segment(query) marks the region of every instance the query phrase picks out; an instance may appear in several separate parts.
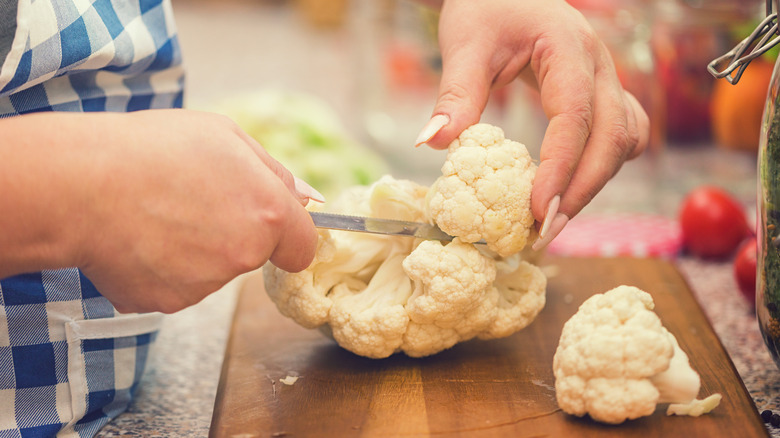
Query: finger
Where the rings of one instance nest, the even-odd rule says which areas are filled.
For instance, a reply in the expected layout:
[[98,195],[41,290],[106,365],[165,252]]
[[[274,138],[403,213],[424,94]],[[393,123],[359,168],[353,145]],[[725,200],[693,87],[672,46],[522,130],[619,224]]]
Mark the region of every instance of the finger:
[[532,196],[532,212],[537,221],[552,220],[546,218],[550,203],[555,196],[563,196],[578,165],[590,135],[594,115],[595,69],[592,59],[575,54],[571,57],[577,61],[564,62],[565,57],[542,60],[542,65],[537,68],[543,109],[549,118],[549,123],[540,150],[540,160],[535,179]]
[[628,159],[632,159],[637,157],[643,153],[648,147],[650,139],[650,124],[649,117],[640,103],[633,94],[626,91],[624,93],[626,101],[627,115],[629,123],[629,130],[636,133],[636,143],[631,151],[628,155]]
[[597,71],[595,97],[595,114],[592,131],[582,155],[580,162],[568,186],[561,199],[560,210],[570,218],[580,212],[619,170],[622,164],[634,150],[639,140],[639,136],[633,107],[628,102],[616,75],[611,68],[604,68]]
[[[297,203],[289,202],[285,204],[285,198],[279,200],[284,207],[279,207],[280,212],[274,215],[277,219],[276,223],[271,224],[271,235],[265,237],[269,239],[273,239],[276,243],[268,256],[268,260],[279,268],[289,272],[298,272],[309,266],[315,255],[318,236],[311,217],[303,207],[307,204],[309,199],[325,203],[325,197],[302,180],[294,176],[280,163],[275,159],[256,141],[244,132],[240,130],[240,135],[266,166],[274,174],[297,201]],[[282,188],[268,187],[269,193]]]
[[315,255],[318,236],[311,217],[303,207],[307,204],[309,199],[319,202],[325,202],[324,196],[302,180],[294,176],[280,163],[275,159],[253,138],[239,128],[239,135],[254,151],[267,167],[278,177],[289,192],[293,195],[300,205],[296,204],[289,204],[286,210],[286,214],[279,215],[280,221],[272,227],[276,232],[276,244],[268,257],[269,261],[279,268],[289,272],[298,272],[309,266]]
[[289,272],[298,272],[308,267],[313,259],[316,251],[318,236],[310,215],[301,206],[292,205],[288,214],[284,216],[285,226],[280,230],[276,247],[269,257],[269,261],[279,268]]
[[439,93],[433,112],[432,117],[419,134],[415,142],[416,147],[425,144],[435,149],[446,149],[451,142],[466,128],[478,122],[488,100],[492,79],[486,68],[485,50],[480,50],[472,43],[468,43],[442,52],[442,77],[440,82]]

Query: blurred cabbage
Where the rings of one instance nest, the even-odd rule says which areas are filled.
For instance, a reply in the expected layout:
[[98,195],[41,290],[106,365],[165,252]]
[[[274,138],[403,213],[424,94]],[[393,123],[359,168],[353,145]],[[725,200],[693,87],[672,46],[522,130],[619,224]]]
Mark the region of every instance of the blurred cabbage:
[[304,180],[327,197],[335,196],[348,187],[371,184],[388,171],[388,165],[381,156],[358,142],[348,134],[334,110],[322,100],[306,93],[282,90],[262,90],[227,98],[217,104],[212,110],[230,117],[244,130],[261,144],[270,154],[298,177]]

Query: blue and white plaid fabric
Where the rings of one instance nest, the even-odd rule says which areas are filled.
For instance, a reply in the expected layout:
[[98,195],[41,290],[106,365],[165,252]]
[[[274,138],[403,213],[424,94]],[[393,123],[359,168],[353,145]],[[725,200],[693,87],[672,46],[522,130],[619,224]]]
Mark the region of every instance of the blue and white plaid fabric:
[[[105,424],[127,408],[143,372],[150,346],[161,324],[160,314],[120,315],[79,270],[74,268],[26,274],[0,280],[0,437],[45,437],[58,436],[91,437]],[[19,0],[16,32],[11,49],[0,70],[0,118],[41,111],[128,111],[182,106],[183,68],[169,0]]]
[[0,70],[0,117],[39,111],[129,111],[153,108],[182,107],[183,74],[180,52],[169,0],[20,0],[18,5],[17,28],[12,48]]
[[161,314],[117,315],[111,305],[77,269],[64,269],[17,276],[0,280],[0,437],[92,436],[109,421],[127,408],[143,372],[150,346],[161,323]]

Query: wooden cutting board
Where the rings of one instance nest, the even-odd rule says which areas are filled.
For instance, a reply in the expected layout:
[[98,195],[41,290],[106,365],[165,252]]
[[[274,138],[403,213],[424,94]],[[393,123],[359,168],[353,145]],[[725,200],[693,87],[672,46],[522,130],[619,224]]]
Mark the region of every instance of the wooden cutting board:
[[[747,437],[769,436],[754,404],[723,347],[681,275],[671,263],[655,259],[633,259],[564,258],[546,260],[542,265],[554,267],[559,273],[548,280],[547,305],[530,327],[508,338],[489,341],[473,340],[431,357],[415,359],[399,355],[380,360],[363,358],[345,351],[315,330],[306,330],[280,315],[265,293],[260,274],[250,276],[242,287],[226,352],[211,427],[211,437],[510,437],[567,436],[606,437],[730,436]],[[699,418],[667,416],[660,406],[653,415],[616,426],[601,425],[589,419],[569,416],[559,410],[555,399],[552,360],[563,325],[585,299],[595,293],[601,293],[621,284],[631,284],[653,294],[658,316],[679,341],[702,378],[701,397],[717,392],[724,396],[720,406],[710,414]],[[292,386],[278,382],[287,375],[301,375]]]

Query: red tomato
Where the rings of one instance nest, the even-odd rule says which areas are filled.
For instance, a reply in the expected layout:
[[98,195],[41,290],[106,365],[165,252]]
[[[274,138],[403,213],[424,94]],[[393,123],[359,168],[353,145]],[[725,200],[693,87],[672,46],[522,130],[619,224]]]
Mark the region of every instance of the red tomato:
[[734,263],[734,274],[740,291],[751,304],[755,306],[755,295],[757,272],[757,245],[756,238],[754,237],[747,240],[739,247]]
[[692,254],[700,257],[713,258],[722,258],[734,253],[737,247],[744,239],[752,234],[752,229],[748,225],[744,209],[729,193],[722,189],[712,186],[701,186],[690,192],[683,201],[679,217],[681,227],[683,246]]

